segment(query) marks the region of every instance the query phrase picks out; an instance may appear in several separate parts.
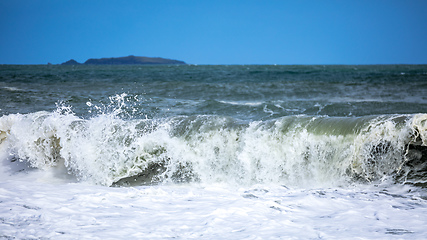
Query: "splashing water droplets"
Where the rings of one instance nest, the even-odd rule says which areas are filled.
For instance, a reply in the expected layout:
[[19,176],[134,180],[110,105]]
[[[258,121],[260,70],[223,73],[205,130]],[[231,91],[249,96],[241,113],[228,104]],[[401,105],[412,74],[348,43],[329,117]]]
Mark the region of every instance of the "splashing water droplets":
[[99,101],[97,104],[90,99],[85,103],[88,108],[87,112],[93,114],[93,118],[99,115],[109,115],[120,118],[125,119],[132,119],[138,116],[138,111],[143,109],[141,104],[145,99],[141,99],[139,95],[130,95],[126,93],[122,93],[114,95],[108,97],[108,102]]

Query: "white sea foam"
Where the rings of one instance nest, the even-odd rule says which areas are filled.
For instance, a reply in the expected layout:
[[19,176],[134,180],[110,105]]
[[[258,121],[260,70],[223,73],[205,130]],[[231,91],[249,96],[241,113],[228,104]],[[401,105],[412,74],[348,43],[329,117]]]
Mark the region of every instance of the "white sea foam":
[[11,91],[24,91],[22,89],[15,87],[10,87],[6,86],[1,88]]
[[205,185],[194,184],[188,185],[171,185],[145,186],[130,188],[111,188],[80,183],[56,184],[38,181],[20,172],[15,179],[0,182],[0,231],[3,238],[95,239],[164,239],[168,238],[189,239],[355,239],[423,239],[427,233],[424,226],[427,222],[427,203],[421,194],[408,188],[401,188],[384,190],[380,187],[373,187],[298,189],[290,189],[275,185],[257,185],[250,187],[236,188],[221,184]]
[[228,101],[220,100],[219,102],[226,104],[234,105],[251,106],[259,106],[265,103],[261,101],[256,102],[244,101]]

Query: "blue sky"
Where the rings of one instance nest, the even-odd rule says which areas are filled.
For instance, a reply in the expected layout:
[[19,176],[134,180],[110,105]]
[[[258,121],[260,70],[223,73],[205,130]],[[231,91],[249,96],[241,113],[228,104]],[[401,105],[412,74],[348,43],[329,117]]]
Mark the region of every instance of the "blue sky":
[[427,64],[427,0],[343,0],[339,1],[319,0],[268,1],[236,0],[225,1],[219,0],[150,0],[129,1],[65,0],[1,0],[0,5],[0,64],[45,64],[49,62],[56,64],[72,59],[83,62],[89,58],[116,57],[131,55],[177,59],[193,64]]

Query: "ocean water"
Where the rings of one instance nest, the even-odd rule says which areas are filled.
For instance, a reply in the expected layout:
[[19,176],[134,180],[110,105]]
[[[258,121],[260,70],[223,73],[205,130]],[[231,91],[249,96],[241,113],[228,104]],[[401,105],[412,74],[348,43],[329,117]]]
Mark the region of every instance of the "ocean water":
[[313,66],[282,66],[264,65],[214,66],[181,65],[177,66],[64,66],[50,65],[24,66],[0,65],[0,239],[316,239],[427,239],[427,209],[427,65]]

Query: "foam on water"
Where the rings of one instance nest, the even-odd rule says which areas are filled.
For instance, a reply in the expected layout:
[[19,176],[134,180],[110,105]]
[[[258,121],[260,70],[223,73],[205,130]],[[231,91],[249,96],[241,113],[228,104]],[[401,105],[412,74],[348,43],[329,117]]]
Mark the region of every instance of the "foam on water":
[[131,188],[110,188],[80,183],[58,184],[29,180],[28,176],[20,174],[21,180],[0,182],[0,205],[0,237],[8,239],[14,238],[23,239],[31,238],[66,239],[126,239],[130,238],[151,239],[164,239],[169,238],[188,239],[192,238],[203,239],[369,239],[422,239],[426,236],[425,224],[427,220],[427,204],[424,195],[410,188],[384,189],[380,187],[364,188],[359,187],[349,188],[291,189],[281,186],[264,184],[241,188],[236,188],[220,184],[198,185],[176,185],[146,186]]

